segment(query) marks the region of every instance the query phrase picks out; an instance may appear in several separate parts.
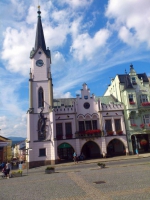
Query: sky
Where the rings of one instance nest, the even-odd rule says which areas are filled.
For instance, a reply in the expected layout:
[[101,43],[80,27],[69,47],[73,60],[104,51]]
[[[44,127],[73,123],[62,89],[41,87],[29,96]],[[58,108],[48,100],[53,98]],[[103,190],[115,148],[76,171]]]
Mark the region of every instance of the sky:
[[0,130],[0,135],[7,137],[13,136],[20,137],[26,137],[26,113],[29,107],[28,98],[28,88],[29,70],[31,65],[31,61],[29,57],[30,53],[35,43],[35,36],[37,20],[37,7],[40,3],[42,21],[46,45],[51,50],[52,62],[51,66],[54,89],[54,98],[63,98],[76,97],[76,94],[80,94],[80,90],[83,83],[87,83],[92,95],[93,93],[97,96],[102,96],[110,83],[110,80],[118,74],[124,74],[126,68],[129,73],[130,64],[132,63],[137,73],[145,73],[150,77],[150,1],[146,0],[128,0],[124,1],[118,0],[1,0],[0,3]]

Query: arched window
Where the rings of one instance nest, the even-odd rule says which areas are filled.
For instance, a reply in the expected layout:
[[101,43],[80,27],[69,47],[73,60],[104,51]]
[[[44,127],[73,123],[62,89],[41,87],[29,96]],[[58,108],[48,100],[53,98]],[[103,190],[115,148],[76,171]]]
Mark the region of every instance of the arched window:
[[38,107],[44,107],[44,96],[43,89],[40,87],[38,91]]

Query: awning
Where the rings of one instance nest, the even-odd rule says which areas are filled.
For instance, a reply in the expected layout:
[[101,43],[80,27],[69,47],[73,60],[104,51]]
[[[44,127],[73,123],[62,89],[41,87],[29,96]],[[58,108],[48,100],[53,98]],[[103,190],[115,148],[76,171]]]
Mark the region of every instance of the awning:
[[72,146],[70,144],[66,143],[62,143],[62,144],[57,147],[60,148],[71,148]]

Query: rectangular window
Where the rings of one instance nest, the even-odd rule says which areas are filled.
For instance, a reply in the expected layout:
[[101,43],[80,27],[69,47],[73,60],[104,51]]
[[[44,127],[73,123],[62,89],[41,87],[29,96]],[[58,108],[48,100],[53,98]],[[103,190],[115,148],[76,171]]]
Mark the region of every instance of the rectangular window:
[[117,131],[121,130],[121,120],[119,119],[115,119],[115,130]]
[[93,130],[96,130],[97,128],[97,120],[92,120],[93,128]]
[[149,119],[150,116],[148,115],[144,115],[143,118],[144,124],[150,124],[150,117]]
[[56,126],[56,136],[58,135],[60,135],[58,136],[63,135],[63,130],[62,123],[57,123]]
[[135,119],[132,117],[130,117],[130,125],[133,126],[135,125]]
[[65,127],[66,135],[72,135],[72,124],[70,123],[65,123]]
[[129,98],[129,102],[134,102],[133,98],[133,94],[129,94],[128,97]]
[[87,130],[91,130],[92,129],[91,122],[92,121],[85,121],[86,129]]
[[40,149],[39,150],[39,156],[46,156],[46,149],[44,148]]
[[146,102],[148,102],[148,98],[147,95],[141,95],[140,98],[141,103]]
[[84,122],[85,121],[79,121],[79,131],[85,131]]
[[105,120],[105,130],[108,131],[112,131],[112,124],[111,120]]
[[136,78],[134,77],[133,76],[131,80],[133,85],[136,84]]
[[88,99],[88,96],[84,96],[84,99]]

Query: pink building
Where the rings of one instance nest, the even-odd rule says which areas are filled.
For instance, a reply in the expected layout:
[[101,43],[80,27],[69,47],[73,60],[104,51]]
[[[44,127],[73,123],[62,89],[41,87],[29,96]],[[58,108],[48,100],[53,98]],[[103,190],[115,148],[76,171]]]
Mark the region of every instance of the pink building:
[[126,137],[126,132],[124,122],[123,110],[124,110],[123,104],[116,101],[112,96],[98,97],[91,95],[86,83],[83,84],[83,88],[81,90],[81,95],[77,95],[76,98],[58,99],[53,98],[53,89],[51,71],[50,64],[51,66],[51,56],[49,48],[46,48],[41,19],[40,10],[38,10],[38,18],[35,45],[30,54],[31,61],[31,65],[29,81],[29,109],[27,113],[27,141],[26,149],[32,149],[32,151],[28,151],[28,158],[29,166],[32,167],[48,164],[53,164],[65,160],[72,161],[74,150],[78,156],[83,153],[86,159],[102,157],[103,152],[109,156],[125,155],[128,151],[128,147]]

